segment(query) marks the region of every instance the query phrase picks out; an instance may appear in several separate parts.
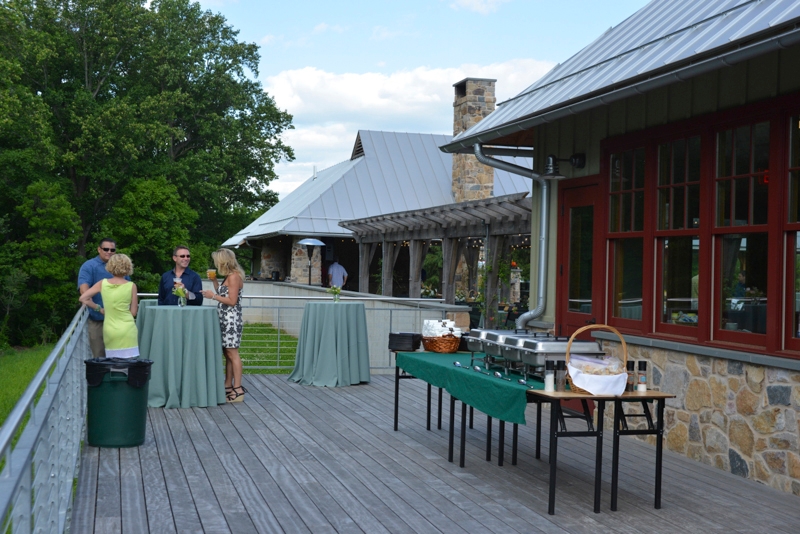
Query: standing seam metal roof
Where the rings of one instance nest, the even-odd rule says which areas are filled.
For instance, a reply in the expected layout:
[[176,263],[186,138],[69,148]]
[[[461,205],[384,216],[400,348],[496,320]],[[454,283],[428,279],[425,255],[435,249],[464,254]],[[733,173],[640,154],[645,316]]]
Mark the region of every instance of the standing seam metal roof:
[[[316,179],[310,178],[248,226],[224,242],[222,246],[239,246],[249,239],[269,237],[279,235],[328,236],[351,236],[352,232],[339,226],[339,221],[365,218],[450,204],[454,202],[451,189],[452,177],[452,156],[441,152],[438,147],[450,141],[452,136],[445,135],[387,132],[360,130],[354,145],[363,147],[363,155],[340,163],[317,173]],[[494,195],[500,196],[531,191],[531,181],[504,171],[495,170]],[[530,168],[531,160],[524,158],[503,158],[508,161]],[[354,149],[353,155],[362,153]]]
[[800,0],[654,0],[617,26],[607,31],[591,44],[562,64],[556,66],[542,78],[515,97],[498,105],[497,110],[473,127],[455,137],[451,145],[443,148],[451,152],[463,147],[466,141],[483,134],[481,142],[486,141],[492,131],[517,120],[538,115],[557,108],[651,76],[671,70],[758,38],[768,38],[795,29],[800,19]]

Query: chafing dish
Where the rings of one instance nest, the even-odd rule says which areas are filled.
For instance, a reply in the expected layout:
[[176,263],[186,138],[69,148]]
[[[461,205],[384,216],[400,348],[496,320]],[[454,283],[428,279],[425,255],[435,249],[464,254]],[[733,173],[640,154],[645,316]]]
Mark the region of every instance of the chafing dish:
[[[551,337],[545,338],[540,338],[526,339],[523,343],[520,352],[523,363],[531,367],[544,367],[546,359],[565,359],[566,355],[566,350],[569,339],[568,337]],[[600,357],[605,355],[600,343],[596,341],[582,340],[574,340],[570,349],[570,354],[577,354]]]

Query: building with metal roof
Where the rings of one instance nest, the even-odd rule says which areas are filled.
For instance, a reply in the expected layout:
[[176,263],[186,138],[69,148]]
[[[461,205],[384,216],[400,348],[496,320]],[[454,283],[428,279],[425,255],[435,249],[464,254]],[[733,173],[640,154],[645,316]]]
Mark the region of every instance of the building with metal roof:
[[[438,147],[450,141],[451,136],[443,135],[359,130],[350,159],[318,172],[252,223],[222,244],[228,247],[250,247],[254,249],[254,276],[265,278],[284,279],[288,277],[297,281],[307,281],[303,275],[307,270],[305,251],[296,242],[305,237],[316,237],[327,244],[315,260],[312,283],[321,283],[321,268],[336,255],[340,256],[340,263],[351,273],[347,286],[358,289],[358,253],[351,230],[339,226],[339,221],[380,216],[391,213],[425,209],[453,203],[452,174],[453,157],[440,151]],[[514,174],[499,170],[494,173],[493,192],[497,196],[530,192],[530,181]],[[516,164],[531,167],[530,158],[506,158]]]
[[[544,266],[544,281],[531,298],[545,298],[540,317],[522,322],[568,336],[588,324],[601,324],[595,332],[609,352],[646,363],[648,386],[676,395],[664,412],[667,448],[740,476],[800,495],[800,425],[795,424],[800,404],[796,385],[800,378],[800,0],[653,0],[475,125],[441,147],[447,153],[473,153],[485,164],[534,179],[532,205],[548,205],[547,245],[543,254],[533,248],[531,265]],[[516,168],[491,156],[501,150],[508,153],[525,148],[537,154],[534,169]],[[531,235],[546,225],[533,217]]]

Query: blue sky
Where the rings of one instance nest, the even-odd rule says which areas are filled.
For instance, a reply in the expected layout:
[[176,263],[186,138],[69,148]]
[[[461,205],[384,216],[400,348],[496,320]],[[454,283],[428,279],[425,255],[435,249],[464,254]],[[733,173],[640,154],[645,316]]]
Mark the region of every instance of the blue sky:
[[296,161],[278,165],[279,178],[270,185],[283,197],[318,170],[349,158],[358,129],[452,134],[453,84],[466,77],[496,78],[498,101],[510,98],[535,81],[556,64],[567,59],[649,2],[645,0],[550,0],[473,0],[337,1],[200,0],[202,7],[224,15],[229,24],[240,31],[239,40],[259,44],[261,52],[259,79],[281,108],[293,114],[295,129],[284,137],[295,150]]

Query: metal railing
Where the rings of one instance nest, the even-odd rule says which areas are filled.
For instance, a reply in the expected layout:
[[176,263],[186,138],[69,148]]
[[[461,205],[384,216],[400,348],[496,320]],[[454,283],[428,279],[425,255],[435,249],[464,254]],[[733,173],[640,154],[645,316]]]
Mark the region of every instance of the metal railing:
[[89,356],[87,325],[88,311],[84,308],[76,314],[71,323],[25,391],[0,429],[0,523],[3,532],[63,532],[68,529],[73,499],[73,480],[77,477],[77,473],[85,416],[85,383],[82,360]]
[[[0,429],[0,532],[24,533],[33,532],[64,532],[69,530],[73,499],[73,483],[77,479],[85,422],[86,390],[83,360],[91,357],[88,340],[88,309],[82,308],[76,315],[5,421]],[[288,370],[293,367],[297,337],[306,300],[328,300],[332,297],[300,296],[243,296],[243,312],[247,326],[258,335],[257,328],[273,329],[269,336],[262,332],[262,341],[239,349],[247,368]],[[452,307],[437,305],[439,301],[423,299],[341,297],[345,300],[363,301],[366,307],[371,369],[391,369],[388,334],[397,331],[421,331],[423,320],[443,318]],[[264,353],[275,354],[274,358],[263,358]],[[153,294],[140,294],[141,297],[153,297]]]

